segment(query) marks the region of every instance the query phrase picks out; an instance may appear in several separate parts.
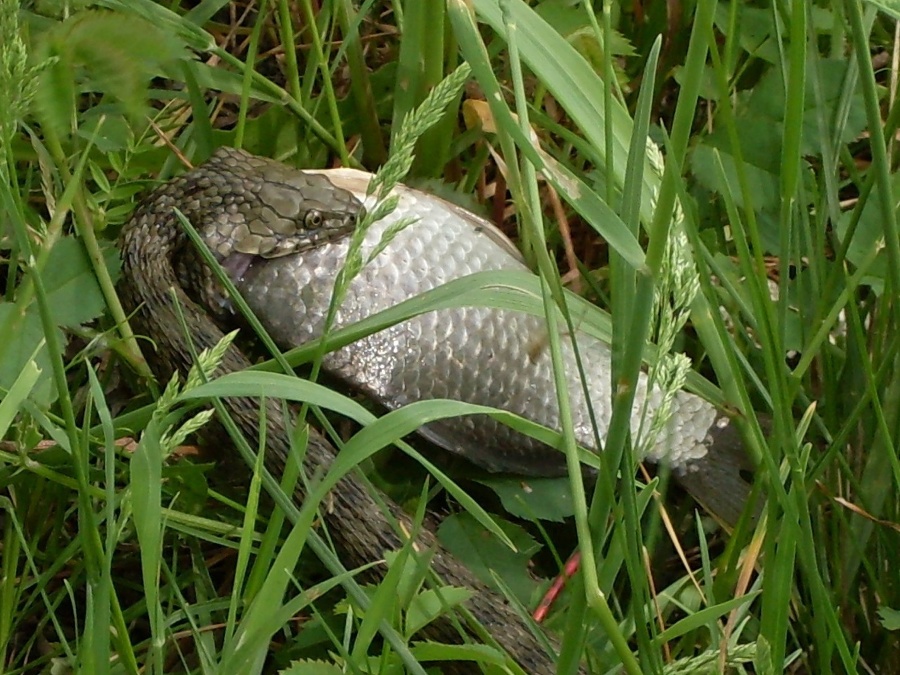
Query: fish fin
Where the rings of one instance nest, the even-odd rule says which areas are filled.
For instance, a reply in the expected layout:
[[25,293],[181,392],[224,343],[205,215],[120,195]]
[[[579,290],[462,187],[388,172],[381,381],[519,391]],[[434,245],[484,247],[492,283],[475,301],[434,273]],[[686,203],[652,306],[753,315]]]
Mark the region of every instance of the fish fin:
[[[736,425],[727,417],[721,417],[711,425],[709,433],[710,438],[707,454],[701,458],[688,462],[685,466],[674,469],[673,473],[678,481],[704,509],[729,527],[734,527],[746,509],[752,493],[752,484],[745,477],[752,479],[754,468]],[[761,514],[762,498],[752,506],[751,517],[755,520]]]

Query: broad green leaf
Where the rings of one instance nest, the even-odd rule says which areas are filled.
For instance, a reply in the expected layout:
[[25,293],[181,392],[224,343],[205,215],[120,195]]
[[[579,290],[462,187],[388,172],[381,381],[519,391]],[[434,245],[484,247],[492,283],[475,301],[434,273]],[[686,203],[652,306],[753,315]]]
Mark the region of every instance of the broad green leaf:
[[0,438],[4,438],[9,427],[18,413],[20,405],[30,394],[41,374],[41,370],[37,366],[34,360],[30,360],[24,366],[16,379],[5,395],[0,395]]
[[[807,63],[802,130],[801,153],[807,156],[821,156],[821,132],[818,106],[824,107],[827,137],[835,144],[847,143],[858,137],[865,127],[866,121],[862,97],[858,86],[853,90],[847,123],[841,127],[840,136],[834,112],[843,93],[844,81],[848,71],[847,60],[820,59],[814,72],[811,63]],[[739,120],[744,137],[753,139],[753,143],[747,143],[747,150],[757,156],[767,151],[769,144],[780,140],[783,136],[785,93],[781,74],[777,68],[771,68],[752,91],[747,102],[745,113]],[[774,125],[765,130],[758,128],[759,134],[751,133],[753,129],[745,130],[744,125],[750,123],[755,119],[765,124]],[[777,152],[773,158],[776,163],[780,156]],[[761,140],[763,148],[758,147]]]
[[[72,237],[64,237],[56,243],[50,253],[42,276],[48,296],[51,313],[57,326],[73,327],[87,322],[99,316],[105,308],[105,302],[96,280],[90,263],[80,243]],[[119,260],[115,249],[108,249],[106,263],[114,281],[118,275]]]
[[890,608],[886,606],[882,606],[878,608],[879,621],[885,629],[891,631],[896,631],[900,630],[900,610]]
[[[132,127],[123,115],[112,114],[109,110],[99,110],[92,107],[83,114],[82,121],[76,132],[79,137],[94,144],[98,151],[105,153],[121,152],[130,150],[134,144],[134,136]],[[107,179],[105,175],[99,175],[92,170],[92,177],[102,185]]]
[[546,520],[560,522],[574,513],[574,506],[568,478],[501,477],[495,478],[479,479],[479,482],[491,488],[500,498],[505,509],[512,515],[529,520]]
[[[778,56],[773,15],[772,11],[767,8],[749,6],[744,3],[739,3],[738,9],[739,17],[737,24],[738,34],[737,38],[741,48],[750,55],[772,63],[776,62]],[[729,29],[729,15],[732,9],[731,3],[720,2],[716,9],[716,27],[726,33]]]
[[[740,190],[734,155],[729,149],[716,148],[715,139],[699,145],[691,155],[691,168],[694,175],[703,186],[712,191],[721,194],[728,188],[735,197],[736,204],[741,208],[768,209],[775,209],[779,202],[779,177],[777,173],[755,165],[746,157],[742,166],[753,196],[753,204],[744,204]],[[729,185],[726,189],[717,166],[717,153],[725,173],[724,179]]]
[[473,517],[465,512],[446,517],[439,527],[439,537],[443,544],[474,573],[487,584],[495,586],[494,576],[501,578],[504,586],[509,589],[521,603],[528,605],[534,599],[538,586],[529,568],[529,561],[541,547],[524,529],[511,523],[501,523],[505,535],[516,544],[518,551],[514,552],[480,525]]
[[[58,240],[50,252],[42,276],[53,321],[57,326],[74,327],[98,317],[104,311],[105,303],[91,267],[78,241],[69,236]],[[0,341],[0,387],[9,388],[19,375],[22,368],[33,358],[41,374],[32,391],[32,399],[39,404],[48,404],[56,398],[55,389],[52,382],[49,356],[44,345],[34,351],[44,340],[44,333],[36,303],[23,308],[19,302],[11,303],[0,301]],[[113,249],[109,249],[106,262],[114,277],[119,258]],[[65,335],[57,330],[58,344],[66,345]]]
[[35,92],[34,103],[43,124],[57,134],[63,137],[71,131],[72,120],[75,110],[76,85],[73,67],[69,60],[61,58],[54,47],[49,47],[46,53],[46,58],[54,59],[50,64],[41,74],[41,83]]
[[[858,224],[847,251],[847,260],[860,267],[874,252],[876,256],[863,281],[877,292],[881,293],[888,268],[888,262],[885,247],[884,231],[880,203],[882,198],[879,190],[874,190],[864,206]],[[852,211],[844,212],[837,224],[837,230],[841,239],[846,238],[853,215]],[[892,192],[897,195],[900,188],[900,174],[893,174],[891,178]]]
[[[24,310],[15,303],[0,302],[0,347],[3,357],[0,361],[0,387],[8,390],[18,378],[23,368],[33,359],[41,374],[32,390],[31,399],[41,405],[46,405],[55,400],[56,394],[51,375],[52,369],[44,338],[43,330],[36,306],[32,306]],[[57,337],[62,345],[66,341],[62,332],[58,330]],[[40,348],[36,351],[38,344]]]
[[109,12],[88,10],[77,13],[60,24],[50,37],[55,43],[61,58],[70,60],[76,70],[83,69],[86,83],[90,89],[109,94],[122,103],[129,114],[135,114],[143,110],[147,99],[147,88],[151,79],[163,65],[171,63],[184,55],[184,46],[170,34],[162,31],[155,25],[138,17]]

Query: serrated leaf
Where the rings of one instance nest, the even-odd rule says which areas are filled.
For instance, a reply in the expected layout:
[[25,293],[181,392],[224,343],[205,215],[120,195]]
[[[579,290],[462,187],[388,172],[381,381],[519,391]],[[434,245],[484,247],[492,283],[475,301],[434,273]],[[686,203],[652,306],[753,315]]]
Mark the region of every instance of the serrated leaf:
[[[87,141],[91,141],[100,152],[107,154],[122,151],[133,147],[134,143],[133,129],[124,116],[111,111],[105,106],[99,106],[85,111],[76,133],[80,137]],[[105,177],[95,171],[96,165],[91,162],[92,176],[103,188],[105,193],[109,193],[110,189]]]
[[[738,7],[739,17],[736,27],[739,44],[747,53],[770,62],[776,62],[778,55],[777,43],[773,35],[775,31],[772,13],[769,8],[756,8],[740,3]],[[731,30],[730,9],[730,4],[721,3],[716,9],[716,26],[726,34]]]
[[[94,319],[101,314],[105,306],[105,302],[95,277],[90,263],[80,243],[72,237],[64,237],[56,243],[50,253],[42,275],[48,297],[51,313],[56,324],[60,326],[73,327]],[[107,267],[114,279],[118,276],[119,262],[118,255],[114,249],[108,249],[106,256]]]
[[148,97],[147,90],[151,79],[160,73],[163,67],[179,59],[186,53],[182,42],[143,19],[114,12],[86,10],[74,14],[47,34],[44,49],[47,55],[58,57],[58,62],[46,73],[44,82],[38,91],[39,103],[44,115],[60,133],[68,133],[74,111],[74,92],[78,83],[88,90],[109,94],[112,101],[119,101],[128,115],[137,116],[143,111]]
[[289,667],[279,671],[280,675],[341,675],[344,671],[333,663],[316,660],[307,659],[292,661]]

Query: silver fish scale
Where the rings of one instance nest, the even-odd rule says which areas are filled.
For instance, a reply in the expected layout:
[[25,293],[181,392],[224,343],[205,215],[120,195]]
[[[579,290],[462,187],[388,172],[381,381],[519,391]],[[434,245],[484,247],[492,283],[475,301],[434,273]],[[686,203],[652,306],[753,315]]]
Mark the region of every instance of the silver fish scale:
[[[551,428],[559,428],[559,413],[544,318],[509,310],[469,307],[430,312],[358,341],[326,356],[322,367],[392,410],[417,400],[447,398],[509,410]],[[370,252],[390,225],[410,215],[419,219],[406,228],[355,278],[336,317],[335,328],[348,325],[447,282],[483,270],[526,270],[509,243],[487,222],[436,197],[401,186],[399,208],[368,231],[363,254]],[[236,285],[278,344],[289,348],[320,337],[336,276],[346,256],[349,243],[345,240],[254,266]],[[432,423],[420,431],[432,441],[488,469],[532,475],[554,475],[565,471],[563,455],[482,414]],[[646,458],[680,468],[706,455],[711,429],[718,415],[713,405],[687,391],[677,393],[672,419]],[[605,436],[611,416],[610,352],[607,344],[580,332],[577,339],[601,438]],[[584,447],[595,447],[587,403],[578,375],[574,351],[564,335],[563,351],[576,437]],[[642,373],[635,399],[632,430],[638,433],[647,380]],[[358,172],[339,170],[330,172],[336,182],[342,176],[359,176]],[[650,408],[659,404],[660,394],[653,392]]]

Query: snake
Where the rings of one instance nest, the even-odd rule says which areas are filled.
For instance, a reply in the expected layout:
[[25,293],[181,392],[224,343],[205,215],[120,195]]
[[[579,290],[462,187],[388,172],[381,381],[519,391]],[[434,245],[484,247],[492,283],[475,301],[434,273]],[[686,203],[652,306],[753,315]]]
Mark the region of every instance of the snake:
[[[203,294],[196,286],[203,275],[187,276],[178,268],[191,245],[175,212],[219,223],[220,230],[246,242],[251,252],[301,253],[347,234],[361,215],[358,200],[348,191],[335,186],[326,175],[300,171],[235,150],[223,149],[208,163],[160,185],[143,199],[123,228],[119,242],[123,270],[118,292],[134,333],[150,338],[153,346],[144,355],[157,380],[166,381],[175,373],[187,373],[194,362],[192,353],[218,345],[225,334],[208,307],[196,299]],[[445,584],[468,589],[471,593],[464,607],[521,668],[530,673],[546,673],[554,671],[556,642],[551,638],[536,635],[507,601],[479,579],[437,541],[431,517],[418,528],[404,510],[384,495],[373,496],[372,489],[362,478],[350,472],[333,489],[321,515],[343,564],[350,569],[382,560],[391,552],[400,550],[411,535],[417,550],[431,552],[430,567]],[[291,456],[290,421],[281,405],[268,399],[265,404],[265,468],[275,476],[282,475]],[[252,447],[260,436],[260,401],[247,397],[230,397],[221,401]],[[306,476],[323,476],[335,461],[336,449],[324,436],[311,428],[302,467]],[[458,622],[445,615],[421,629],[420,637],[448,643],[477,639],[476,628],[461,636]],[[252,363],[239,347],[232,344],[225,352],[215,375],[246,370]],[[230,441],[220,428],[206,432],[216,440],[211,445],[225,447]],[[472,663],[449,663],[446,672],[473,672]],[[369,572],[377,580],[387,573],[386,565],[374,565]],[[302,504],[306,496],[301,479],[292,498]],[[189,339],[179,330],[183,320],[188,329]],[[223,167],[242,167],[238,174]]]

